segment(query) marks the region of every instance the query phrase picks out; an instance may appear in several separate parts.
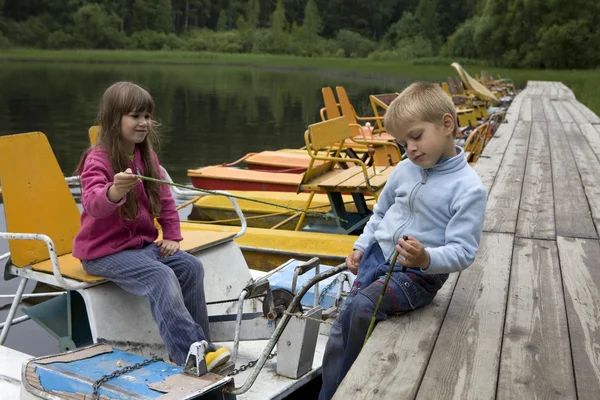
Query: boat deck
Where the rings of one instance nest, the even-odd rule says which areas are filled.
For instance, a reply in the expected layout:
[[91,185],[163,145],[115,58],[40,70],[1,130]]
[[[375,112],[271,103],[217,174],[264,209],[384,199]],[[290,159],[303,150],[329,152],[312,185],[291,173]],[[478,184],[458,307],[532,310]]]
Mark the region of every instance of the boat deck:
[[596,399],[600,396],[600,247],[598,232],[600,221],[600,118],[576,100],[571,90],[561,83],[531,81],[512,103],[505,122],[490,142],[475,166],[488,192],[487,212],[481,246],[475,263],[460,274],[453,273],[431,306],[380,323],[340,387],[335,398],[386,399],[507,399],[525,398]]

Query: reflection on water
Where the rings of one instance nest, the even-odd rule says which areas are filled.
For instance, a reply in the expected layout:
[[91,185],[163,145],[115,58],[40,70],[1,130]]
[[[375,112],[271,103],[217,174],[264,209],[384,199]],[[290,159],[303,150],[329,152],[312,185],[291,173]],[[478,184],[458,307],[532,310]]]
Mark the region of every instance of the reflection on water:
[[98,102],[104,90],[112,83],[119,80],[130,80],[148,87],[156,100],[158,117],[162,124],[163,138],[161,150],[161,160],[176,181],[187,181],[186,169],[234,160],[251,151],[303,146],[303,133],[308,124],[318,121],[322,102],[320,90],[322,86],[345,85],[359,114],[371,114],[368,102],[368,94],[402,89],[408,82],[345,77],[303,72],[202,65],[188,66],[79,64],[2,63],[0,70],[0,134],[41,131],[47,135],[65,174],[70,174],[75,168],[83,151],[88,144],[87,129],[94,124]]
[[[94,124],[98,102],[104,90],[115,81],[128,80],[142,84],[150,90],[156,100],[158,117],[162,124],[163,139],[160,155],[161,163],[168,169],[174,181],[188,183],[186,171],[190,168],[236,160],[247,153],[266,149],[295,148],[303,146],[303,133],[308,124],[318,121],[322,102],[320,89],[324,86],[344,85],[359,115],[372,115],[367,99],[369,94],[399,91],[411,82],[390,78],[342,76],[326,71],[310,72],[242,67],[196,65],[186,66],[102,64],[32,63],[0,63],[0,135],[37,131],[46,133],[64,174],[71,176],[84,150],[88,145],[87,129]],[[57,342],[40,327],[29,321],[12,328],[7,342],[9,346],[33,355],[49,354],[58,351]],[[15,293],[18,280],[0,281],[0,294]],[[4,322],[8,309],[8,299],[0,299],[0,320]],[[0,202],[0,230],[6,231],[3,209]],[[7,244],[0,241],[0,254],[7,252]],[[32,291],[33,285],[29,284],[27,291]]]

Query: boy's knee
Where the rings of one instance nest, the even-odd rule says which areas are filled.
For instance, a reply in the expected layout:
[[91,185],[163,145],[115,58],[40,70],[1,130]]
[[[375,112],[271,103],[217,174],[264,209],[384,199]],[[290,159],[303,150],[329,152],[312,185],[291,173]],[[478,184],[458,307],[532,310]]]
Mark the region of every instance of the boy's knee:
[[360,292],[355,297],[350,305],[347,311],[351,319],[351,324],[360,323],[367,321],[370,322],[374,312],[376,306],[372,299],[365,295],[364,293]]

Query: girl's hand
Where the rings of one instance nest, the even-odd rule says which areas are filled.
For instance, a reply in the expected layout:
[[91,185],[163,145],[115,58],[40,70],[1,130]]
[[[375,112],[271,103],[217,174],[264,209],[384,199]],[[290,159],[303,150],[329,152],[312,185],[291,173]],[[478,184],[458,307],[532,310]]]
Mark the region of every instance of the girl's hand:
[[429,253],[424,248],[422,244],[416,239],[414,237],[408,236],[407,240],[400,238],[395,248],[405,259],[398,258],[398,263],[405,267],[412,268],[419,268],[423,270],[427,269],[429,267],[430,259]]
[[160,249],[160,256],[164,258],[170,256],[174,254],[178,251],[180,247],[179,242],[175,241],[165,240],[161,240],[157,242],[156,241],[156,245],[161,248]]
[[119,202],[126,194],[140,182],[140,179],[135,176],[129,167],[125,172],[121,172],[115,175],[113,184],[110,188],[108,192],[108,196],[111,201],[115,203]]

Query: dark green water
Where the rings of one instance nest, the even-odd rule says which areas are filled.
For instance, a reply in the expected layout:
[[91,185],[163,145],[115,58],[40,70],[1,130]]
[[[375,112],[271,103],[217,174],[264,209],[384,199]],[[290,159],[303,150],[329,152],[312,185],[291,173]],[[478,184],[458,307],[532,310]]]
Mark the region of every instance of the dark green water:
[[303,146],[303,133],[308,124],[319,121],[319,110],[323,106],[320,90],[322,86],[344,85],[359,114],[371,114],[368,99],[368,94],[399,90],[411,82],[384,78],[363,78],[325,73],[312,73],[275,69],[200,65],[186,66],[107,64],[27,63],[0,63],[0,135],[34,131],[42,131],[47,135],[61,167],[66,175],[71,174],[88,142],[87,129],[95,123],[98,102],[104,90],[115,81],[128,80],[141,84],[150,90],[155,99],[163,138],[160,154],[161,163],[167,168],[175,181],[187,182],[186,169],[234,160],[249,152],[261,150]]

